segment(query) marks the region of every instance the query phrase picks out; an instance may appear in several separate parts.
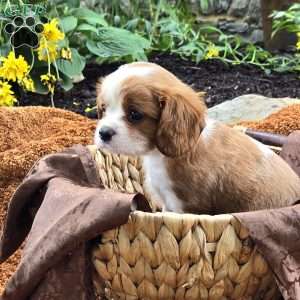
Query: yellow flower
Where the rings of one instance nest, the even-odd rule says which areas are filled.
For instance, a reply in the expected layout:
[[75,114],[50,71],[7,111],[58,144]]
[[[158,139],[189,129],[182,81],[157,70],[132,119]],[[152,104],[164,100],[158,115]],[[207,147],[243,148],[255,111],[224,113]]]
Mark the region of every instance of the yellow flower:
[[34,84],[33,80],[29,77],[24,77],[21,83],[20,83],[27,91],[34,92],[35,90]]
[[72,53],[70,48],[62,48],[61,51],[61,57],[67,60],[72,60]]
[[49,73],[47,74],[41,75],[40,78],[43,85],[47,86],[48,89],[53,95],[55,86],[57,80],[55,76]]
[[22,55],[19,55],[16,59],[15,54],[12,50],[7,57],[8,58],[0,57],[0,61],[2,61],[3,62],[1,67],[0,68],[0,77],[2,77],[8,80],[11,80],[15,82],[17,79],[18,81],[22,80],[27,73],[29,69],[29,66]]
[[11,85],[4,81],[1,81],[0,79],[0,106],[13,106],[13,104],[17,101],[15,97],[14,98],[14,93],[11,89]]
[[[42,37],[40,41],[40,44],[37,50],[38,52],[38,59],[41,61],[48,61],[48,57],[51,63],[53,61],[58,57],[57,44],[53,42],[47,42],[47,40],[46,39]],[[48,56],[49,54],[49,58]]]
[[51,22],[44,24],[44,28],[40,39],[40,44],[37,50],[38,54],[38,59],[41,61],[46,61],[53,62],[59,55],[57,42],[63,39],[64,37],[64,33],[59,30],[58,25],[58,20],[54,18]]
[[219,49],[213,46],[209,46],[211,47],[208,47],[207,52],[205,58],[205,59],[209,59],[214,57],[218,57],[219,55]]
[[48,41],[56,42],[63,39],[64,37],[64,33],[59,30],[58,27],[58,21],[55,17],[55,19],[52,19],[50,23],[48,23],[44,24],[44,28],[42,34],[46,39]]

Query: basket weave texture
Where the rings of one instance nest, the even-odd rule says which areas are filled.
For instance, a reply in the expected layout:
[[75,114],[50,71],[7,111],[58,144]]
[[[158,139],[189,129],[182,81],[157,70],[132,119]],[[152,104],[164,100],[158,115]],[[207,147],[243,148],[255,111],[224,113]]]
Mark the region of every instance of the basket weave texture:
[[[212,300],[239,299],[244,300],[249,299],[279,299],[279,293],[269,267],[252,242],[247,231],[236,218],[229,214],[216,216],[166,213],[147,213],[136,211],[130,215],[128,223],[115,229],[102,233],[101,242],[96,245],[92,254],[92,259],[96,270],[99,277],[95,277],[94,284],[100,294],[104,293],[107,299],[124,299],[128,300],[143,299],[176,299],[180,300],[207,299]],[[130,193],[143,192],[143,173],[140,160],[136,158],[130,158],[113,154],[90,147],[91,152],[97,163],[99,174],[103,184],[109,188]]]

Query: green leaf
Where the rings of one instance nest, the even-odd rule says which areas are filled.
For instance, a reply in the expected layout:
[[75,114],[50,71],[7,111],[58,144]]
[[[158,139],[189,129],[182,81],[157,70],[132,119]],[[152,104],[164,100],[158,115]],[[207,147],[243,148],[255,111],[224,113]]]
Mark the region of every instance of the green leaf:
[[42,69],[39,69],[38,72],[33,73],[35,74],[31,74],[31,77],[34,82],[35,92],[36,93],[45,95],[49,93],[49,92],[46,86],[42,84],[41,79],[40,81],[40,76],[41,74],[45,74],[47,73],[47,69],[46,68],[43,72]]
[[60,25],[63,31],[64,32],[66,33],[71,31],[75,29],[77,25],[78,21],[78,19],[76,17],[72,16],[68,16],[61,19],[60,20]]
[[80,0],[67,0],[67,5],[70,7],[79,7],[80,5]]
[[85,24],[81,24],[77,27],[77,31],[91,31],[95,33],[98,33],[98,29],[96,27],[89,24],[83,23]]
[[204,52],[200,50],[199,50],[196,56],[196,63],[198,64],[204,57]]
[[137,53],[135,57],[137,61],[142,61],[147,62],[148,60],[148,58],[146,54],[144,53],[146,52],[140,52],[138,53]]
[[159,48],[163,50],[163,51],[168,49],[171,48],[173,40],[171,35],[168,34],[164,34],[160,36],[159,44]]
[[131,31],[134,31],[136,29],[140,19],[139,18],[135,18],[135,19],[130,20],[126,23],[125,28]]
[[283,17],[287,14],[286,13],[285,11],[278,11],[276,12],[275,12],[270,16],[274,19],[278,19]]
[[59,41],[58,44],[58,45],[60,49],[65,47],[69,47],[69,42],[70,42],[67,38],[63,38],[65,39]]
[[88,40],[87,44],[87,48],[94,54],[103,58],[118,57],[122,57],[130,55],[133,56],[139,55],[144,52],[144,50],[150,48],[150,42],[146,39],[138,35],[134,34],[129,31],[122,29],[111,27],[105,27],[99,29],[97,41]]
[[207,13],[210,6],[210,1],[208,0],[200,0],[199,3],[200,1],[200,6],[201,10],[203,13]]
[[60,84],[62,88],[66,91],[70,90],[73,87],[72,78],[71,78],[68,76],[64,74],[61,74],[61,79]]
[[84,111],[87,113],[91,112],[92,111],[96,111],[97,110],[97,106],[93,106],[95,107],[86,107]]
[[150,22],[147,20],[145,20],[145,28],[147,33],[150,34],[152,30],[152,26]]
[[2,44],[0,47],[0,56],[2,56],[6,57],[11,50],[11,44],[9,43],[5,43],[7,44]]
[[91,41],[93,40],[88,40],[86,44],[87,47],[89,51],[93,54],[97,56],[104,57],[108,57],[112,56],[110,52],[108,55],[107,55],[103,49],[99,49],[96,43],[97,42]]
[[89,9],[85,8],[77,8],[72,11],[73,15],[78,18],[85,21],[90,24],[94,25],[98,24],[104,26],[108,26],[107,22],[105,21],[104,16],[93,11]]
[[[36,65],[35,63],[34,67],[30,73],[30,76],[34,82],[35,92],[35,93],[47,95],[49,92],[46,86],[42,84],[41,79],[40,81],[40,76],[48,73],[48,65],[43,63],[44,64]],[[54,70],[52,70],[51,71],[54,75]],[[38,60],[34,61],[37,62],[37,61]]]
[[72,77],[81,73],[85,66],[85,59],[81,56],[80,55],[76,49],[72,48],[71,47],[72,55],[72,59],[71,61],[63,59],[58,59],[56,63],[59,70],[59,71],[68,76],[72,78]]

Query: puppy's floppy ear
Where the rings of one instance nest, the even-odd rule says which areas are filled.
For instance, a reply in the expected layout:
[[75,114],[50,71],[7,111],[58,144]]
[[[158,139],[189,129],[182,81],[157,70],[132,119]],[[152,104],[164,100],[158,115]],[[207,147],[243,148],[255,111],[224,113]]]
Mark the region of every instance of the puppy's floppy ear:
[[101,77],[97,80],[96,85],[96,99],[97,111],[98,119],[101,119],[103,114],[103,102],[101,96],[101,89],[102,83],[104,78],[102,77]]
[[188,152],[195,144],[198,140],[205,125],[205,112],[206,108],[201,98],[190,88],[165,91],[159,91],[157,96],[161,109],[162,109],[156,137],[156,145],[161,152],[167,156],[172,157],[178,157]]

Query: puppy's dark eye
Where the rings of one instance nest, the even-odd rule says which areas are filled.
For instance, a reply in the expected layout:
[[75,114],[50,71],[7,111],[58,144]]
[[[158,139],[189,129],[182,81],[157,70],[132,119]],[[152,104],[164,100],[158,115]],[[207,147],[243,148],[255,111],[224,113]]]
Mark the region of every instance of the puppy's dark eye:
[[128,113],[128,118],[129,122],[134,123],[138,122],[142,120],[144,116],[143,113],[140,112],[134,109],[130,109]]

